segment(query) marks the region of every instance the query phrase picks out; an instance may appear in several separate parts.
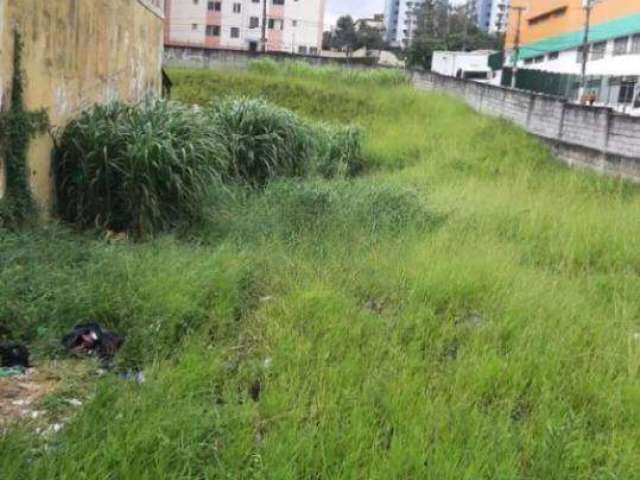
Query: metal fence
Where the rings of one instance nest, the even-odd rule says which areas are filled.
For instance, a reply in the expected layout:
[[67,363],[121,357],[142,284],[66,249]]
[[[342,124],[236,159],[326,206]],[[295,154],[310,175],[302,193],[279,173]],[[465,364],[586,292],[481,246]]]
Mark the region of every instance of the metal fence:
[[[588,76],[585,93],[592,94],[596,104],[609,106],[619,111],[626,111],[632,108],[640,108],[640,77],[634,76],[623,77],[607,76]],[[531,69],[518,69],[516,83],[516,88],[529,91],[556,96],[572,101],[579,101],[581,79],[579,75],[563,74]],[[502,86],[511,86],[513,72],[511,68],[504,67],[502,78]]]

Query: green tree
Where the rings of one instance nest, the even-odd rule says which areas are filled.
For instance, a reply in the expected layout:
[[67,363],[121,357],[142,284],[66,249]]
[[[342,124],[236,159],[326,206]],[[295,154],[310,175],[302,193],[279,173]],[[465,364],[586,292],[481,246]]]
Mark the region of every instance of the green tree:
[[337,22],[336,29],[332,38],[332,47],[334,48],[346,50],[348,54],[357,47],[358,39],[354,21],[350,14],[339,18]]
[[364,48],[368,50],[378,50],[384,48],[385,44],[382,34],[379,30],[371,27],[363,23],[357,31],[356,36],[357,40],[356,43],[356,48]]
[[468,4],[461,5],[452,9],[446,0],[426,0],[424,4],[415,10],[414,14],[417,20],[418,27],[407,51],[407,65],[412,66],[417,66],[430,69],[433,52],[438,50],[467,51],[482,49],[492,50],[502,48],[499,36],[490,35],[480,30],[474,22]]

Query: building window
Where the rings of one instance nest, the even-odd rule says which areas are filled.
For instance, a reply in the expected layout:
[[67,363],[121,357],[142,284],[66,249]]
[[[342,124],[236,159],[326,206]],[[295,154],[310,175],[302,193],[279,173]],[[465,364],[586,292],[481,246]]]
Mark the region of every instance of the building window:
[[222,6],[221,2],[215,2],[214,5],[214,11],[219,12],[221,11],[221,6]]
[[268,22],[268,28],[271,30],[283,30],[283,28],[284,24],[282,19],[269,19]]
[[214,11],[215,6],[215,2],[211,1],[209,1],[207,7],[208,10],[210,11]]
[[631,47],[631,53],[636,54],[640,54],[640,34],[636,34],[632,36]]
[[597,42],[599,43],[594,43],[591,48],[590,56],[590,60],[592,61],[599,60],[605,57],[606,48],[607,42]]
[[542,63],[544,60],[544,55],[542,55],[534,58],[533,61],[535,63]]
[[232,27],[230,31],[230,34],[231,38],[239,38],[240,36],[240,29],[237,27]]
[[555,60],[559,58],[559,52],[550,52],[548,55],[548,60],[550,61]]
[[317,55],[318,53],[318,48],[316,47],[310,47],[309,50],[309,54],[312,55]]
[[285,0],[272,0],[273,5],[283,5],[285,4]]
[[192,30],[197,30],[198,28],[198,24],[194,24],[196,23],[192,24]]
[[206,35],[209,36],[220,36],[220,26],[218,25],[207,25],[206,28]]
[[581,64],[583,61],[583,48],[582,46],[577,48],[577,55],[576,60],[578,64]]
[[299,46],[298,49],[298,53],[304,55],[308,54],[307,53],[307,47],[305,46]]
[[618,103],[623,104],[631,104],[633,101],[634,94],[636,83],[634,80],[628,81],[623,81],[621,82],[619,94]]
[[614,40],[614,55],[623,55],[627,53],[627,50],[629,41],[629,37],[621,37],[623,38],[618,38]]
[[296,20],[292,20],[292,27],[297,27],[298,25],[298,21]]
[[233,13],[241,13],[241,3],[234,3],[233,6]]
[[259,18],[257,17],[250,17],[249,27],[253,29],[254,28],[258,28],[260,23]]
[[200,4],[199,3],[199,0],[193,0],[193,4],[196,5]]
[[533,58],[528,58],[524,60],[524,63],[525,65],[529,65],[533,64]]

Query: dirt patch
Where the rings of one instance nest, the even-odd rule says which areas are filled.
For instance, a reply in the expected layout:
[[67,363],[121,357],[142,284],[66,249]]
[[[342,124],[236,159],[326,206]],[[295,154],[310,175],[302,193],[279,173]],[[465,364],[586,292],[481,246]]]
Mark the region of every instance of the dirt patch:
[[0,435],[18,423],[22,424],[27,423],[37,431],[48,431],[49,427],[59,425],[60,419],[67,419],[71,413],[85,402],[94,386],[97,378],[95,363],[70,360],[66,361],[53,361],[28,370],[22,375],[0,378]]
[[41,400],[47,395],[51,394],[59,384],[61,380],[53,378],[44,371],[34,368],[26,370],[25,374],[11,377],[0,378],[0,430],[7,428],[10,424],[18,419],[25,418],[36,418],[42,414],[36,409]]

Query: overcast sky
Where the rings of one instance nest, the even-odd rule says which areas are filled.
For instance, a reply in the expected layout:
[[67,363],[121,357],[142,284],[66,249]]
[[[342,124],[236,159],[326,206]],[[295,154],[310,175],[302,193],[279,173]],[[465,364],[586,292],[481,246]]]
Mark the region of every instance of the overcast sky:
[[[376,13],[384,13],[385,0],[328,0],[325,22],[327,26],[335,24],[338,17],[349,14],[355,19],[371,16]],[[452,0],[452,4],[459,4],[462,0]]]

